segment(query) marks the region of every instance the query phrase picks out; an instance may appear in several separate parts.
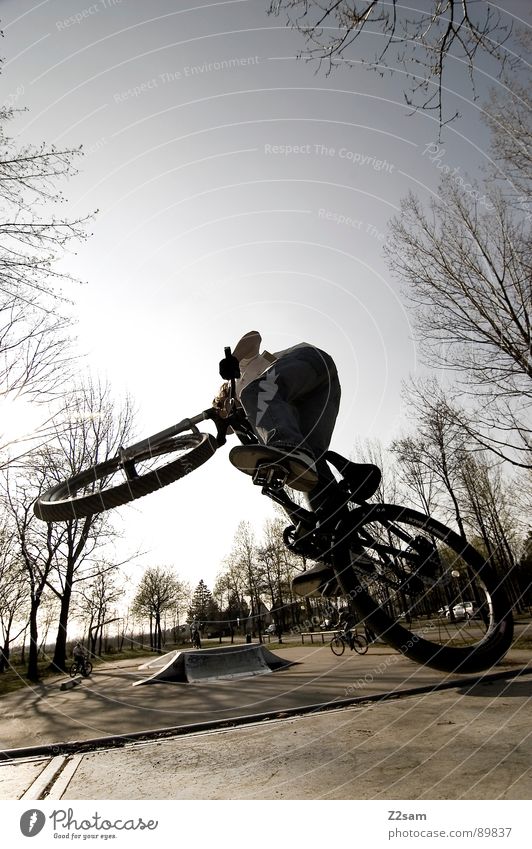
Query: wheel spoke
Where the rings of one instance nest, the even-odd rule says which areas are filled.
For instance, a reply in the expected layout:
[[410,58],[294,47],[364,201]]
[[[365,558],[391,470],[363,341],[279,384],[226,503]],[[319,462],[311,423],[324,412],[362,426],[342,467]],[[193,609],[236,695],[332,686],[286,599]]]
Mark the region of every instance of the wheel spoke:
[[361,528],[360,536],[365,548],[365,553],[374,561],[374,569],[355,567],[359,583],[387,614],[390,618],[406,626],[412,633],[443,646],[473,646],[483,641],[494,624],[493,607],[490,595],[482,579],[471,565],[468,545],[464,541],[461,547],[456,545],[456,535],[435,534],[435,527],[416,528],[405,518],[386,522],[370,521]]

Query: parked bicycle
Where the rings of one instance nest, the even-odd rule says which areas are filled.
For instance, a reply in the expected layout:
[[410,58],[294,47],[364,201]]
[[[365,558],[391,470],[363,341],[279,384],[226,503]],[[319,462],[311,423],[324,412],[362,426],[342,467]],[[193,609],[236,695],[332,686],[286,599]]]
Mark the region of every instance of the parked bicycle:
[[91,675],[93,668],[92,663],[88,660],[78,659],[73,662],[71,666],[69,671],[70,677],[74,677],[79,674],[83,676],[81,677],[87,678]]
[[364,636],[357,633],[356,630],[343,630],[336,633],[330,641],[330,647],[333,653],[337,656],[343,655],[347,646],[351,650],[363,656],[368,650],[368,643]]
[[[376,635],[414,661],[443,671],[474,672],[494,666],[506,653],[512,642],[514,619],[502,583],[481,552],[441,522],[408,507],[366,501],[360,486],[360,466],[330,450],[324,457],[341,475],[336,490],[342,494],[343,506],[334,501],[334,519],[321,524],[318,515],[296,504],[285,487],[289,472],[278,460],[273,462],[266,449],[254,472],[252,481],[261,487],[263,494],[283,507],[291,523],[284,531],[284,543],[292,551],[308,559],[331,566],[344,596],[351,601],[361,623],[368,626]],[[35,515],[47,522],[77,519],[123,505],[184,477],[207,461],[225,442],[230,427],[243,444],[260,445],[241,408],[236,408],[234,380],[231,389],[231,411],[226,418],[212,407],[140,442],[46,490],[35,503]],[[457,617],[440,615],[440,611],[471,600],[478,614],[466,626]],[[213,422],[217,434],[199,430],[199,423]],[[355,557],[353,552],[363,551],[366,558]]]

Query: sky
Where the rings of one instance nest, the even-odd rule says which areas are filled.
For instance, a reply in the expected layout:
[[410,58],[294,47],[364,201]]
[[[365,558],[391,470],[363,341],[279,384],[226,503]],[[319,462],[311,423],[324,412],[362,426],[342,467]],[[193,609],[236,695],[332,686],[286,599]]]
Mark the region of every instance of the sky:
[[[401,382],[423,371],[402,289],[383,253],[390,219],[399,212],[401,199],[412,190],[426,203],[436,193],[446,165],[459,178],[479,175],[489,161],[489,134],[482,120],[482,98],[499,85],[495,67],[485,62],[477,78],[479,98],[475,101],[460,62],[451,63],[444,93],[449,113],[459,108],[462,116],[439,133],[436,115],[409,112],[404,103],[401,74],[380,76],[363,68],[356,57],[330,74],[296,57],[303,45],[300,35],[266,12],[267,0],[175,1],[87,0],[1,0],[0,7],[4,64],[0,80],[0,101],[25,109],[11,126],[20,141],[83,148],[79,174],[64,187],[70,217],[98,211],[90,225],[91,237],[61,265],[84,282],[67,291],[75,304],[77,345],[86,371],[107,377],[117,398],[129,392],[138,411],[135,435],[141,438],[208,407],[220,383],[217,367],[225,345],[233,345],[247,330],[258,329],[271,352],[305,340],[330,352],[337,364],[344,393],[332,448],[350,456],[358,440],[377,438],[386,444],[407,428]],[[140,550],[144,553],[126,568],[135,583],[147,565],[170,565],[194,587],[202,577],[211,588],[240,520],[250,520],[259,529],[273,509],[246,477],[229,465],[227,446],[193,475],[116,512],[122,539],[117,556]],[[525,0],[497,3],[505,19],[530,19]],[[10,429],[22,432],[40,413],[30,409],[11,415]],[[368,34],[366,47],[378,36]]]

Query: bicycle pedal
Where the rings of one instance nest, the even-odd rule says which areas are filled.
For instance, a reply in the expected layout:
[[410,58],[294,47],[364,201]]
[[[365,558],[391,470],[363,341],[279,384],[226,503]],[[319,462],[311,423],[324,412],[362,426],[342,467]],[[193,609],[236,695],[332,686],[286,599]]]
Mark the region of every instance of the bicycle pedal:
[[283,488],[286,484],[289,472],[285,467],[278,465],[266,463],[259,463],[256,468],[252,478],[254,484],[263,487],[267,487],[274,490]]

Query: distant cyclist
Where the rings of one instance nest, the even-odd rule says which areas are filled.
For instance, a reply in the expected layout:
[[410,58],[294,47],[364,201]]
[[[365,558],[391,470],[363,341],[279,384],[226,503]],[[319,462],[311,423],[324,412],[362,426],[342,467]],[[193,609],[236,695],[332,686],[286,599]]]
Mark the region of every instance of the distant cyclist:
[[354,613],[347,608],[340,616],[338,622],[334,628],[342,631],[351,649],[354,649],[354,638],[353,629],[357,626],[358,618]]
[[83,675],[86,670],[86,663],[88,656],[87,650],[85,648],[79,640],[74,646],[73,651],[73,656],[74,660],[78,665]]

